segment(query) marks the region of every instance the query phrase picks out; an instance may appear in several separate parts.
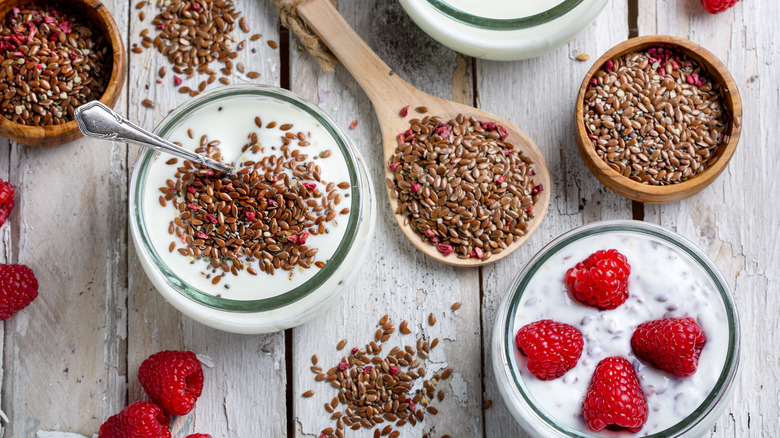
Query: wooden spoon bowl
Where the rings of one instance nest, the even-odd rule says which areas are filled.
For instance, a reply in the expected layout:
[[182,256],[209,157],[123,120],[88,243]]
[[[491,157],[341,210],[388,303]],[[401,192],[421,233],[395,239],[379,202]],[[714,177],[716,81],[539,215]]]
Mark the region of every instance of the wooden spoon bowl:
[[[62,5],[74,8],[82,13],[82,18],[97,25],[100,32],[105,36],[113,54],[113,64],[110,78],[100,101],[112,108],[119,97],[125,78],[127,67],[126,54],[119,30],[112,16],[106,7],[99,0],[61,0],[49,2],[53,4]],[[0,114],[0,135],[22,144],[30,146],[55,146],[72,141],[82,136],[76,121],[72,120],[64,124],[47,126],[32,126],[15,123]],[[4,20],[14,7],[31,3],[33,0],[10,0],[0,2],[0,20]]]
[[[441,262],[457,266],[477,266],[497,261],[519,248],[538,227],[547,210],[550,199],[550,176],[543,155],[526,134],[509,122],[492,114],[464,105],[435,97],[414,88],[392,71],[368,46],[354,31],[328,0],[310,0],[298,6],[297,11],[310,28],[320,37],[358,82],[373,104],[382,131],[385,173],[388,179],[393,180],[395,175],[386,164],[397,148],[397,136],[410,128],[409,120],[414,117],[414,108],[421,106],[427,107],[427,114],[440,117],[444,120],[454,119],[461,114],[479,121],[492,122],[503,125],[509,132],[506,141],[515,145],[515,150],[519,150],[533,161],[536,173],[534,180],[536,184],[541,183],[545,188],[538,196],[533,211],[535,217],[529,222],[527,232],[502,251],[485,260],[474,258],[459,258],[454,254],[443,256],[435,246],[425,241],[406,223],[404,215],[394,214],[398,224],[405,235],[423,253]],[[399,207],[392,190],[388,188],[391,207],[395,213]],[[400,109],[407,106],[411,109],[406,117],[399,116]]]
[[[661,35],[652,35],[630,39],[617,45],[608,51],[597,60],[585,76],[577,97],[575,116],[576,120],[576,139],[580,153],[588,168],[600,182],[621,196],[643,203],[666,203],[681,200],[696,194],[712,183],[723,170],[731,158],[737,146],[741,131],[742,105],[740,96],[736,83],[724,64],[710,52],[689,40],[677,37]],[[724,140],[718,148],[716,158],[707,169],[683,182],[661,186],[645,184],[632,180],[613,169],[599,157],[590,139],[584,121],[585,117],[584,101],[591,79],[605,64],[608,60],[618,58],[629,53],[643,51],[655,47],[663,47],[684,55],[699,64],[712,80],[721,86],[724,96],[723,105],[728,117],[728,126],[725,132]]]

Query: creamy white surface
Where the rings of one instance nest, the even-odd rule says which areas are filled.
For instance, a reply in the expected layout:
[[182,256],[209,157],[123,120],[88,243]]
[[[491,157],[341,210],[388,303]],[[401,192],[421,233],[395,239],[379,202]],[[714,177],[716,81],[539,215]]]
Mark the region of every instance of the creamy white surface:
[[566,0],[530,1],[504,0],[487,0],[483,1],[465,0],[445,0],[444,3],[471,15],[482,17],[502,19],[508,19],[526,17],[544,12],[564,2]]
[[[584,341],[583,353],[577,365],[560,378],[550,381],[541,381],[528,372],[525,358],[514,348],[521,375],[527,387],[540,406],[556,419],[573,428],[590,433],[582,417],[582,403],[594,370],[599,361],[610,356],[624,356],[634,365],[649,406],[648,421],[639,433],[601,431],[597,434],[604,436],[642,436],[661,431],[675,424],[695,410],[711,391],[724,366],[728,345],[728,326],[725,308],[715,287],[702,270],[672,248],[643,236],[626,233],[614,233],[584,238],[570,245],[551,257],[532,278],[519,305],[514,325],[514,333],[526,324],[542,319],[550,319],[572,325],[582,333]],[[705,332],[707,340],[700,357],[698,370],[693,376],[681,378],[651,368],[634,356],[630,346],[630,339],[635,328],[641,323],[662,318],[685,316],[695,318]],[[565,271],[597,250],[616,248],[626,256],[631,267],[628,289],[630,295],[626,302],[615,310],[602,311],[582,305],[571,299],[563,281]]]
[[[168,136],[168,140],[181,142],[186,149],[193,150],[198,147],[201,136],[205,134],[211,140],[220,140],[223,160],[239,163],[248,160],[258,161],[268,155],[281,155],[279,148],[282,144],[280,137],[285,134],[278,127],[287,122],[295,126],[288,132],[311,134],[307,139],[311,144],[305,147],[291,145],[292,150],[299,149],[322,169],[321,182],[315,182],[322,193],[327,183],[349,182],[347,163],[331,135],[312,117],[291,105],[257,96],[245,96],[216,102],[201,107]],[[164,164],[171,156],[158,154],[149,169],[143,196],[144,216],[151,241],[162,260],[174,273],[194,287],[206,293],[228,299],[243,300],[263,299],[279,295],[291,290],[312,278],[320,269],[314,266],[308,269],[295,267],[293,272],[277,269],[274,275],[268,275],[259,269],[257,261],[244,263],[254,268],[258,275],[254,276],[243,270],[236,276],[229,273],[215,286],[205,274],[214,274],[206,259],[198,260],[180,255],[177,250],[169,253],[170,242],[176,242],[176,249],[186,246],[175,236],[168,233],[168,225],[178,214],[170,202],[163,208],[158,201],[160,194],[157,188],[165,186],[167,178],[175,181],[174,174],[183,161],[175,165]],[[305,244],[310,248],[319,248],[314,261],[327,261],[336,251],[344,235],[351,213],[337,216],[332,222],[326,223],[328,234],[310,236]],[[241,149],[247,142],[247,136],[255,131],[264,150],[255,154],[250,149],[242,155]],[[276,120],[277,127],[259,129],[254,122],[256,116],[261,117],[264,125]],[[350,207],[352,197],[344,197],[337,209]],[[311,159],[327,149],[333,154],[326,159]],[[195,138],[189,139],[187,129],[192,129]],[[336,189],[344,196],[351,191]]]

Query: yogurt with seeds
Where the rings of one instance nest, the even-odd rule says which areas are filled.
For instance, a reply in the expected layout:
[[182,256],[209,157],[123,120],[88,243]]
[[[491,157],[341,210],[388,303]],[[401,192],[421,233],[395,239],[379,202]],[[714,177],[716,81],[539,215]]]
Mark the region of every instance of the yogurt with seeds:
[[[519,378],[520,390],[548,421],[572,430],[572,435],[547,433],[543,436],[590,436],[623,437],[646,436],[661,432],[663,436],[677,436],[670,429],[682,422],[693,425],[692,414],[703,405],[727,367],[726,361],[730,348],[730,323],[726,307],[715,282],[691,257],[668,243],[651,235],[627,231],[616,231],[583,237],[564,246],[539,265],[515,303],[514,312],[504,325],[514,334],[523,326],[542,319],[550,319],[571,325],[581,332],[584,343],[583,352],[576,366],[561,377],[550,381],[543,381],[533,376],[527,369],[527,360],[514,345],[514,337],[506,342],[506,355],[510,357],[509,372]],[[603,358],[620,355],[632,363],[648,403],[649,412],[647,422],[638,433],[605,430],[598,432],[589,431],[582,415],[583,400],[597,365]],[[629,341],[637,325],[646,322],[671,317],[690,317],[695,319],[705,332],[707,339],[700,356],[696,373],[688,377],[677,377],[654,368],[634,355]],[[603,311],[582,304],[572,298],[563,280],[566,271],[598,250],[613,248],[626,256],[631,267],[628,283],[629,299],[616,309]]]
[[[351,146],[314,106],[283,90],[268,92],[267,87],[246,87],[263,92],[235,96],[235,89],[240,87],[224,87],[194,100],[197,105],[178,110],[187,116],[165,120],[163,136],[189,150],[205,149],[203,144],[218,140],[208,151],[209,155],[220,154],[222,161],[234,163],[236,170],[271,156],[282,157],[287,148],[286,159],[307,163],[317,179],[304,179],[281,167],[278,177],[293,185],[308,184],[309,189],[333,194],[315,200],[324,204],[335,198],[333,216],[307,232],[304,248],[317,248],[308,269],[296,264],[289,269],[264,270],[263,258],[241,253],[233,257],[218,256],[219,262],[212,265],[207,255],[192,252],[193,247],[206,251],[205,245],[193,245],[187,236],[197,239],[209,224],[176,223],[182,211],[197,211],[198,201],[206,191],[190,189],[192,194],[174,184],[185,169],[183,160],[171,160],[171,155],[159,154],[139,159],[143,175],[134,177],[137,217],[133,224],[133,235],[147,273],[165,297],[181,310],[204,323],[232,331],[252,332],[276,330],[296,325],[321,309],[324,302],[330,302],[363,259],[364,243],[373,228],[375,210],[371,187],[360,158]],[[280,246],[287,240],[275,242],[278,237],[267,231],[259,239]],[[224,223],[222,215],[208,215],[217,226],[234,224]],[[319,206],[315,212],[308,211],[312,219],[330,211]],[[226,203],[228,209],[234,205],[239,212],[245,205],[232,200]],[[243,237],[229,230],[223,240]],[[170,186],[171,194],[160,195]],[[251,221],[241,224],[249,228]]]

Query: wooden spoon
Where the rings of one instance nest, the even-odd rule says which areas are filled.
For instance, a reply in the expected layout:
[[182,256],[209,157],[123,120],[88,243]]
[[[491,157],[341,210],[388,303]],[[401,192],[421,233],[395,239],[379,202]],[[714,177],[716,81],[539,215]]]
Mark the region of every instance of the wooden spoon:
[[[386,177],[393,181],[394,175],[386,164],[397,147],[396,136],[410,128],[409,119],[414,118],[413,109],[407,117],[401,117],[399,111],[406,106],[412,108],[423,106],[428,108],[428,114],[438,116],[445,120],[454,119],[460,114],[481,121],[495,122],[504,126],[510,132],[506,140],[533,161],[536,173],[534,180],[536,184],[542,183],[545,189],[538,196],[534,209],[535,218],[530,221],[526,234],[518,238],[502,252],[493,255],[485,261],[475,258],[459,258],[454,254],[445,257],[431,244],[425,241],[407,225],[404,225],[404,216],[395,214],[395,218],[403,232],[421,252],[441,262],[457,266],[477,266],[496,261],[506,256],[521,246],[538,226],[547,210],[550,198],[550,177],[543,155],[526,134],[507,121],[494,115],[468,106],[434,97],[411,86],[391,70],[356,33],[328,0],[309,0],[296,7],[299,15],[330,49],[357,81],[372,102],[382,131]],[[392,192],[388,189],[389,198],[393,212],[397,211],[398,203]]]

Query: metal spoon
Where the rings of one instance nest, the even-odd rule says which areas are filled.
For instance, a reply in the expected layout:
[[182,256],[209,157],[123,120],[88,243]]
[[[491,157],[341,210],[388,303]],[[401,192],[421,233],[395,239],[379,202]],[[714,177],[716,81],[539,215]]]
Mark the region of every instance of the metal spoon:
[[126,142],[138,145],[180,157],[229,175],[234,171],[232,166],[186,150],[132,123],[99,101],[92,101],[77,108],[74,112],[74,116],[81,131],[85,136],[104,140]]

